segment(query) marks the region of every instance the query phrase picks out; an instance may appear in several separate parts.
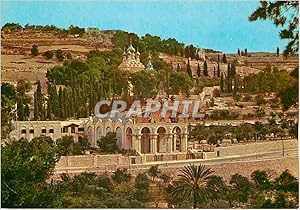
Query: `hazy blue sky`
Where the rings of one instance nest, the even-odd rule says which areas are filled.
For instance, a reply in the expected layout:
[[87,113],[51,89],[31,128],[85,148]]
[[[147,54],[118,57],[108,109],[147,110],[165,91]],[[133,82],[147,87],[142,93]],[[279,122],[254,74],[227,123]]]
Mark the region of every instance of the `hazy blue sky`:
[[143,0],[127,1],[110,1],[106,0],[98,1],[80,1],[5,1],[1,3],[1,26],[8,22],[17,22],[24,26],[26,23],[38,25],[49,25],[53,24],[60,27],[67,27],[72,24],[84,27],[98,27],[101,29],[121,29],[141,35],[148,33],[160,36],[164,38],[173,37],[182,42],[205,48],[211,48],[227,52],[236,52],[237,48],[243,49],[248,47],[248,51],[274,51],[278,45],[282,50],[286,42],[280,41],[278,33],[279,29],[274,26],[270,21],[249,22],[248,17],[259,5],[258,1],[170,1],[147,1]]

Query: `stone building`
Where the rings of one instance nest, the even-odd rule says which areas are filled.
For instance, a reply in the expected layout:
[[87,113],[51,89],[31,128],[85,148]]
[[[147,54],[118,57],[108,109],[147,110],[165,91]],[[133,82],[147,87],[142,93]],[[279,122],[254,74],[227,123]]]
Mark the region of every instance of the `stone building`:
[[54,141],[66,135],[73,135],[76,142],[80,138],[86,136],[89,140],[91,147],[97,147],[97,140],[104,136],[109,132],[116,132],[117,144],[119,148],[131,151],[135,151],[140,154],[154,154],[158,153],[187,152],[187,123],[181,122],[183,123],[158,122],[157,123],[141,122],[135,121],[134,119],[122,120],[123,118],[102,120],[90,117],[77,120],[63,121],[17,121],[13,122],[13,126],[14,130],[10,133],[10,137],[13,138],[18,139],[23,137],[30,140],[41,135],[50,136]]
[[126,51],[124,48],[123,56],[123,60],[121,64],[119,65],[119,69],[126,71],[132,72],[136,72],[141,71],[145,69],[145,67],[140,61],[140,54],[138,50],[137,48],[137,50],[132,46],[132,42],[130,40],[130,44]]

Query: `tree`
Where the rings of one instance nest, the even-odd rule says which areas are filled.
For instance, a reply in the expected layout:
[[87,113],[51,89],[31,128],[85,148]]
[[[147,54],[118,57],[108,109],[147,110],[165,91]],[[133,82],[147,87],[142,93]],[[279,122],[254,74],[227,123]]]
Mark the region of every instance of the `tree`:
[[239,47],[237,53],[240,57],[241,55],[241,53]]
[[43,120],[44,118],[44,108],[43,106],[44,102],[42,93],[40,80],[37,81],[37,86],[36,91],[34,95],[34,114],[35,120]]
[[178,62],[177,64],[177,72],[180,72],[181,70],[180,64]]
[[131,178],[131,174],[129,173],[127,169],[123,168],[118,168],[114,173],[113,171],[113,175],[111,177],[114,182],[118,184],[125,182],[129,182]]
[[271,186],[271,181],[270,183],[269,177],[266,171],[263,171],[257,170],[253,172],[252,171],[251,178],[254,182],[257,188],[258,187],[260,189],[265,190],[269,190]]
[[31,51],[31,55],[36,56],[37,56],[39,51],[38,50],[38,46],[36,45],[32,45]]
[[23,79],[21,79],[17,81],[16,96],[17,108],[17,112],[18,120],[22,121],[27,120],[27,119],[29,115],[29,105],[31,101],[31,97],[27,94],[31,89],[31,85],[30,81]]
[[58,61],[63,61],[64,60],[64,56],[62,51],[63,50],[59,49],[57,51],[56,49],[55,55]]
[[191,95],[190,94],[190,91],[193,86],[193,83],[191,79],[186,73],[182,72],[171,72],[170,75],[169,84],[170,82],[170,93],[173,94],[177,94],[181,93],[186,95],[187,96]]
[[201,71],[199,63],[197,65],[197,76],[200,77],[201,75]]
[[250,16],[248,21],[256,21],[260,19],[263,20],[272,20],[276,27],[285,27],[280,32],[280,38],[289,40],[289,41],[284,51],[284,54],[287,55],[290,53],[297,53],[299,44],[298,25],[299,20],[298,19],[298,1],[277,1],[273,2],[261,1],[259,6]]
[[203,72],[204,76],[206,76],[207,78],[208,74],[208,68],[206,60],[205,60],[203,68]]
[[248,56],[247,48],[246,47],[244,52],[246,57],[247,56]]
[[74,141],[74,137],[72,136],[63,136],[62,138],[58,139],[57,138],[57,142],[56,140],[58,154],[61,156],[67,156],[72,154],[73,147]]
[[189,59],[188,58],[187,69],[187,74],[188,74],[191,79],[192,77],[192,72]]
[[97,144],[99,147],[101,152],[108,153],[114,153],[118,152],[118,148],[116,136],[116,133],[112,132],[110,132],[106,134],[106,136],[101,137],[98,141],[97,139]]
[[218,61],[217,72],[217,76],[219,79],[221,74],[220,69],[220,65]]
[[260,106],[266,104],[266,102],[262,94],[259,94],[255,97],[257,106]]
[[53,52],[51,51],[46,51],[43,55],[47,60],[48,58],[48,60],[53,58]]
[[192,165],[186,166],[181,171],[180,169],[181,173],[179,176],[179,180],[175,182],[174,190],[173,188],[172,193],[175,197],[180,198],[184,198],[184,199],[192,201],[193,207],[193,208],[197,208],[200,205],[204,203],[209,199],[212,199],[212,194],[211,189],[207,188],[207,183],[211,177],[211,175],[213,171],[205,166],[200,164],[199,166]]
[[152,181],[154,181],[155,178],[158,177],[158,176],[160,172],[159,168],[158,170],[158,165],[154,165],[156,166],[151,166],[148,172],[148,174],[152,177]]
[[11,128],[11,120],[14,119],[15,113],[16,93],[14,86],[8,83],[2,83],[1,86],[1,135],[2,139],[4,139],[9,136],[8,135],[12,129]]
[[49,192],[49,181],[50,177],[53,172],[56,162],[60,159],[57,155],[55,143],[53,141],[50,137],[42,136],[28,141],[26,139],[12,140],[1,146],[1,191],[2,197],[1,201],[2,207],[9,208],[27,208],[25,207],[37,208],[46,207],[52,203],[54,198]]
[[232,201],[246,203],[248,200],[251,194],[252,190],[252,185],[248,178],[243,176],[239,174],[235,174],[231,176],[230,183],[231,184],[230,195]]
[[277,47],[276,52],[277,57],[281,56],[280,55],[280,52],[279,47]]
[[224,63],[228,63],[227,62],[226,54],[224,53],[222,58],[222,62]]
[[224,75],[222,72],[220,82],[220,88],[223,93],[224,91]]
[[150,191],[149,193],[150,186],[150,182],[148,177],[146,173],[140,173],[136,176],[135,181],[135,189],[136,189],[134,197],[136,197],[134,198],[140,202],[145,203],[148,199],[149,201],[150,195]]

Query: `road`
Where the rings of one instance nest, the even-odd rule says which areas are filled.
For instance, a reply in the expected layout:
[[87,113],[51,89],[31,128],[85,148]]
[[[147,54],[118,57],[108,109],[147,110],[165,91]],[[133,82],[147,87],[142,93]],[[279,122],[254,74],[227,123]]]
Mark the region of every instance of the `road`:
[[[275,151],[257,154],[250,154],[245,156],[241,156],[235,155],[237,156],[222,157],[210,159],[195,159],[175,161],[161,162],[150,162],[143,164],[126,165],[122,165],[111,167],[106,166],[94,168],[89,167],[83,168],[84,167],[78,168],[60,168],[55,170],[54,174],[67,173],[80,173],[85,171],[94,172],[114,171],[118,167],[124,168],[128,168],[131,170],[144,170],[148,168],[153,165],[159,165],[161,169],[172,168],[180,168],[191,163],[192,164],[197,164],[202,163],[206,165],[220,165],[228,163],[235,163],[252,162],[259,161],[274,160],[283,158],[282,150],[277,150]],[[284,157],[298,157],[298,149],[297,148],[293,149],[289,149],[285,150]]]

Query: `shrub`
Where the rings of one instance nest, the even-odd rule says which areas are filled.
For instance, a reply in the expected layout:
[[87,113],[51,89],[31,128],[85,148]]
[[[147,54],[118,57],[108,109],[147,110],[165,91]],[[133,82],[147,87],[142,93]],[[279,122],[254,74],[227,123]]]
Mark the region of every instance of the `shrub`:
[[53,52],[51,51],[46,51],[43,55],[47,60],[48,58],[48,60],[53,58]]
[[31,53],[33,56],[37,56],[38,54],[38,46],[37,45],[33,45],[31,49]]

